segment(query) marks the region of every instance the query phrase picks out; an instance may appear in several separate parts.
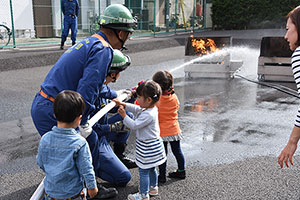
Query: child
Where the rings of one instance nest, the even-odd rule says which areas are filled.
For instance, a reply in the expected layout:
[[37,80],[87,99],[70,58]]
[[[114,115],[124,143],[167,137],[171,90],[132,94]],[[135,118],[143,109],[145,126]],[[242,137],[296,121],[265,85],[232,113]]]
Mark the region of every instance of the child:
[[98,192],[95,176],[92,164],[91,155],[88,144],[84,138],[75,130],[80,124],[82,115],[85,109],[85,105],[84,100],[80,94],[73,91],[66,90],[59,93],[56,97],[53,104],[53,109],[55,117],[57,120],[57,126],[54,126],[51,131],[42,136],[39,146],[37,158],[37,163],[41,169],[45,172],[46,176],[44,181],[45,193],[45,200],[62,199],[85,199],[85,195],[82,190],[83,190],[85,181],[89,196],[94,197]]
[[[185,161],[184,156],[181,150],[180,143],[182,136],[178,121],[178,117],[179,101],[174,91],[173,86],[173,78],[170,72],[166,71],[158,71],[153,75],[152,79],[161,86],[162,92],[162,96],[160,100],[157,105],[158,109],[159,122],[160,130],[160,135],[164,141],[164,145],[166,154],[167,154],[167,146],[169,141],[172,151],[177,161],[178,169],[174,172],[169,173],[169,177],[174,178],[185,179],[186,174],[185,173]],[[166,182],[166,170],[167,162],[166,162],[159,166],[159,173],[158,180],[161,184]]]
[[[154,196],[158,195],[158,179],[155,167],[165,162],[166,158],[162,141],[160,137],[160,133],[158,121],[158,113],[156,105],[160,98],[161,94],[161,89],[159,85],[153,81],[148,81],[139,85],[136,91],[138,96],[137,99],[139,106],[133,104],[120,102],[118,99],[114,99],[117,105],[121,105],[117,112],[123,117],[123,123],[132,130],[136,130],[136,163],[139,167],[140,185],[140,192],[138,193],[128,195],[128,200],[149,200],[149,195]],[[128,111],[133,113],[136,117],[136,120],[131,119],[125,112],[124,108]]]

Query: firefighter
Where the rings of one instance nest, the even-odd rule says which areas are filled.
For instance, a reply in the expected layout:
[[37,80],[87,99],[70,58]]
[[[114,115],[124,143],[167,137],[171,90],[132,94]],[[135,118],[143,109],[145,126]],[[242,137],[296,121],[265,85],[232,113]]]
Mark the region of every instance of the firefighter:
[[69,31],[70,28],[71,30],[71,34],[72,46],[76,43],[77,27],[77,19],[79,11],[79,7],[78,0],[62,0],[61,3],[61,8],[64,15],[64,24],[61,37],[61,44],[60,48],[63,49],[64,49],[64,44],[67,38]]
[[[100,31],[96,34],[81,41],[67,50],[59,59],[49,72],[41,85],[41,89],[37,93],[33,101],[31,109],[31,115],[35,126],[41,136],[52,129],[56,124],[56,120],[53,114],[52,106],[55,96],[60,92],[64,90],[71,90],[79,92],[83,97],[86,104],[86,108],[82,118],[80,130],[83,135],[88,135],[87,140],[89,143],[92,154],[95,173],[97,177],[110,177],[109,182],[118,185],[125,185],[131,180],[131,174],[125,166],[117,168],[111,175],[111,171],[105,171],[106,169],[98,168],[102,163],[100,151],[102,147],[106,148],[107,146],[100,146],[100,139],[95,131],[85,128],[87,121],[92,113],[96,110],[95,103],[99,96],[103,85],[110,68],[113,56],[113,48],[117,49],[121,49],[132,33],[136,25],[136,21],[132,16],[130,12],[126,7],[119,4],[115,4],[106,8],[101,22]],[[100,196],[104,198],[116,196],[117,192],[114,188],[107,189],[98,187]],[[99,152],[93,151],[95,148]]]
[[[105,136],[105,139],[109,142],[113,142],[114,152],[117,156],[119,160],[108,159],[103,166],[103,162],[98,162],[100,170],[106,168],[102,171],[112,170],[117,171],[119,170],[113,169],[120,164],[120,160],[127,168],[133,168],[137,167],[134,161],[126,157],[124,153],[125,151],[126,145],[130,132],[122,123],[122,117],[118,114],[116,114],[110,117],[106,115],[100,119],[94,128],[100,138],[100,141],[102,141],[101,137]],[[117,91],[111,90],[108,84],[112,82],[116,82],[120,75],[120,72],[124,70],[129,66],[131,62],[129,56],[125,55],[119,50],[114,50],[113,61],[109,72],[106,78],[105,84],[103,86],[100,94],[100,98],[96,102],[96,112],[101,109],[111,100],[115,98],[122,93],[128,93],[128,96],[131,97],[131,90]],[[102,157],[100,158],[113,157],[109,154],[112,154],[110,147],[106,147],[101,150]],[[118,109],[113,109],[110,113],[116,113]],[[109,179],[106,177],[100,177],[106,180]],[[130,113],[128,113],[129,116],[134,116]],[[104,151],[104,149],[109,149],[109,151]],[[129,100],[133,101],[136,99],[131,99]],[[123,169],[124,171],[123,166],[119,166]],[[94,141],[90,141],[91,143]]]

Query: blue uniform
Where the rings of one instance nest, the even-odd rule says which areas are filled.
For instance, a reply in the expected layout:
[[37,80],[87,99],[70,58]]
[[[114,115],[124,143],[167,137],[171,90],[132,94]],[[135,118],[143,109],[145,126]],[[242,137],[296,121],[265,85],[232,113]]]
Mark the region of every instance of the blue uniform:
[[[102,32],[97,33],[104,38],[100,41],[97,37],[87,37],[66,51],[52,68],[41,85],[41,90],[36,95],[32,103],[31,114],[33,121],[40,135],[42,135],[51,130],[57,123],[53,115],[53,103],[50,99],[55,97],[60,92],[64,90],[71,90],[79,92],[84,98],[86,105],[86,109],[83,115],[81,124],[85,124],[89,118],[90,115],[96,111],[96,100],[99,99],[103,84],[110,68],[113,55],[113,49],[109,46],[107,37]],[[99,138],[97,133],[94,130],[91,135],[87,138],[91,151],[93,159],[93,164],[96,176],[115,184],[127,184],[131,178],[131,175],[127,168],[119,161],[119,162],[122,167],[106,165],[106,159],[111,159],[118,160],[104,136]],[[46,94],[48,98],[40,94],[42,90]]]
[[77,30],[77,19],[79,11],[79,7],[78,0],[62,0],[61,3],[61,8],[64,15],[64,25],[61,38],[61,41],[64,42],[66,41],[69,31],[70,28],[71,30],[71,39],[74,44],[76,40]]
[[[110,132],[109,124],[112,124],[118,121],[124,120],[119,114],[115,114],[115,115],[109,118],[105,115],[93,126],[93,130],[98,134],[87,138],[93,157],[93,164],[95,169],[96,175],[102,179],[114,184],[123,186],[127,184],[131,179],[131,174],[127,167],[123,164],[115,154],[109,144],[110,141],[121,144],[126,144],[127,141],[130,134],[130,132],[124,133],[120,133]],[[116,91],[110,89],[108,85],[103,85],[100,95],[95,104],[96,108],[95,113],[102,109],[107,103],[108,99],[113,99],[117,97]],[[117,112],[114,109],[110,112]],[[131,113],[128,114],[133,117]]]
[[[120,133],[110,132],[110,128],[109,124],[112,124],[118,121],[122,121],[124,119],[118,114],[116,114],[111,117],[109,119],[107,115],[106,115],[101,118],[95,126],[96,133],[100,133],[106,136],[107,140],[113,142],[120,144],[126,144],[129,136],[131,132],[124,133]],[[96,104],[97,111],[102,109],[108,102],[108,101],[117,97],[117,93],[113,90],[112,91],[108,85],[103,85],[100,95],[100,97],[96,102],[95,106]],[[110,113],[115,113],[117,112],[117,108],[115,108],[110,111]],[[132,113],[127,113],[128,115],[133,117]]]

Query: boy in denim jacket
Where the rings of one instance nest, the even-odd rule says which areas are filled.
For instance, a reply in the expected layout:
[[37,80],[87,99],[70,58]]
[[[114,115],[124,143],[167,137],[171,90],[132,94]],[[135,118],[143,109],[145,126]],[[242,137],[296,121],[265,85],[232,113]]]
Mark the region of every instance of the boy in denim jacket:
[[57,120],[57,126],[52,127],[52,130],[42,136],[39,146],[37,158],[37,163],[41,169],[45,172],[46,176],[44,180],[45,194],[45,200],[66,199],[86,199],[83,190],[85,181],[89,197],[94,197],[98,192],[95,176],[93,168],[91,155],[88,144],[84,138],[75,130],[80,125],[82,114],[85,109],[85,105],[84,100],[80,94],[76,92],[68,90],[64,90],[57,95],[53,104],[53,109],[55,117]]

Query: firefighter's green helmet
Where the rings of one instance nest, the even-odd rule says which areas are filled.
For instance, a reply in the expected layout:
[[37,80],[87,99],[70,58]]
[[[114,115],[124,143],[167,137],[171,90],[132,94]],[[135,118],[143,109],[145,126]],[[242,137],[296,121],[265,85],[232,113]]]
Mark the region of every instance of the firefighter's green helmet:
[[113,56],[113,58],[111,66],[109,73],[118,73],[124,70],[131,64],[131,60],[129,56],[122,53],[120,50],[114,49]]
[[124,6],[120,4],[112,4],[106,8],[103,14],[102,16],[101,14],[100,20],[99,22],[100,26],[113,29],[126,31],[133,32],[137,25],[137,21],[136,20],[132,15],[130,11]]

